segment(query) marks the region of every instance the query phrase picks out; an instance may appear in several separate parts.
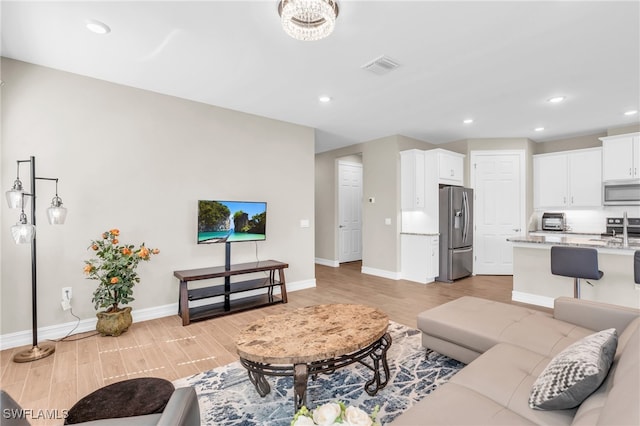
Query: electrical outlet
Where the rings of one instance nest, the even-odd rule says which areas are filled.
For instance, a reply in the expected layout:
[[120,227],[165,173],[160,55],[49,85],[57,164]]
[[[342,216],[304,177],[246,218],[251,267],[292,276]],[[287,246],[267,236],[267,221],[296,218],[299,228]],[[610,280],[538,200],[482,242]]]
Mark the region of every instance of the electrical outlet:
[[71,305],[70,304],[72,296],[72,288],[70,287],[65,287],[63,288],[62,289],[62,293],[61,306],[64,311],[71,309]]
[[72,287],[65,287],[63,288],[62,289],[62,300],[65,300],[70,302],[72,298]]

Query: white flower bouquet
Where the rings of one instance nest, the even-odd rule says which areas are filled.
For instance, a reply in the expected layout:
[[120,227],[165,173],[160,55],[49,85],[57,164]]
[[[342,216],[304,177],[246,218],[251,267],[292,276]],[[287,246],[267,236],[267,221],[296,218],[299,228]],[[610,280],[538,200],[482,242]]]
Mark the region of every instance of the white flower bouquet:
[[304,406],[296,413],[290,425],[292,426],[381,426],[376,422],[376,418],[379,408],[377,405],[371,414],[368,414],[359,408],[351,406],[347,407],[343,402],[338,402],[334,403],[328,403],[320,406],[311,411]]

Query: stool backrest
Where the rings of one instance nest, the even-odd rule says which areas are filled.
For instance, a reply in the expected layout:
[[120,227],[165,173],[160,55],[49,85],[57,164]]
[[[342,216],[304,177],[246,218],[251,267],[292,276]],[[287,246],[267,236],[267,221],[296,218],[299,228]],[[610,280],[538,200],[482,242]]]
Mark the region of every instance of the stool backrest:
[[640,284],[640,250],[636,250],[634,254],[634,280],[636,284]]
[[603,274],[598,269],[598,254],[596,249],[579,247],[551,246],[551,270],[552,274],[568,277],[590,279],[599,280]]

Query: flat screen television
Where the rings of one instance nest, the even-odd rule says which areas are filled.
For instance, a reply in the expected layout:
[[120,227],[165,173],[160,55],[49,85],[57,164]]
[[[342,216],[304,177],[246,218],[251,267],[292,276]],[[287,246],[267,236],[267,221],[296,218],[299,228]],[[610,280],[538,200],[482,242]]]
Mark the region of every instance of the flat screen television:
[[198,217],[197,240],[198,244],[206,244],[251,241],[261,241],[266,239],[266,212],[267,206],[266,202],[248,202],[232,201],[198,200]]

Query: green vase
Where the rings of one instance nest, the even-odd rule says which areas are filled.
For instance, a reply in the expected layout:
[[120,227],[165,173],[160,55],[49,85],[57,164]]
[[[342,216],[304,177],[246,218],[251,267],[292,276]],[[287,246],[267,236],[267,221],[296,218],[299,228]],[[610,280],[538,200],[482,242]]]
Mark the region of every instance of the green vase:
[[128,328],[132,325],[131,307],[125,307],[125,308],[112,312],[98,312],[96,315],[98,319],[96,326],[96,330],[103,336],[118,336],[129,329]]

